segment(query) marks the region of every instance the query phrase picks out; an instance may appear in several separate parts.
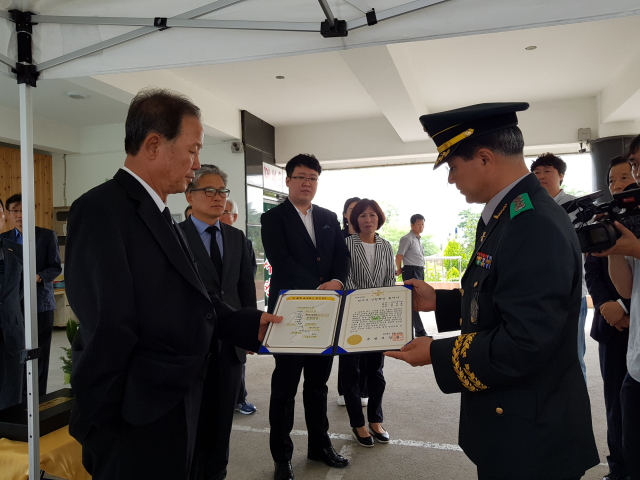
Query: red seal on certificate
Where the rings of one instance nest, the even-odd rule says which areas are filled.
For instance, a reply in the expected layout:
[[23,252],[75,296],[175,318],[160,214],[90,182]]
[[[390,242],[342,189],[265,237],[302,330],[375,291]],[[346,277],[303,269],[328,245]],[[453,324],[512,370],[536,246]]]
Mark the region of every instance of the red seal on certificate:
[[400,333],[393,333],[392,336],[392,341],[404,341],[404,333],[402,332]]

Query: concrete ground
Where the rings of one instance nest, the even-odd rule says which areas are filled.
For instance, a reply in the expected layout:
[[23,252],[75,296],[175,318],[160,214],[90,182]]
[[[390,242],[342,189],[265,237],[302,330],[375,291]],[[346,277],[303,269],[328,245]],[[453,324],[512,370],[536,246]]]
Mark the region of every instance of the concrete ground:
[[[444,479],[451,480],[476,478],[476,469],[457,445],[459,405],[459,395],[445,395],[438,389],[431,367],[413,368],[399,361],[387,359],[385,366],[386,389],[383,406],[385,418],[384,425],[393,440],[389,445],[376,444],[374,448],[367,449],[360,446],[352,439],[346,408],[337,405],[337,361],[335,361],[329,384],[328,415],[334,448],[351,459],[352,465],[345,469],[334,469],[306,459],[306,429],[302,404],[302,381],[296,399],[296,412],[293,436],[295,450],[292,462],[296,478],[307,480],[352,480],[400,478],[413,479]],[[235,415],[227,480],[272,479],[273,465],[269,450],[269,432],[268,412],[271,373],[274,367],[273,357],[253,355],[247,359],[247,380],[248,400],[258,407],[257,413],[249,416]],[[602,463],[588,471],[583,478],[587,480],[601,479],[607,472],[606,419],[598,359],[597,344],[587,334],[586,362],[594,432]],[[63,330],[56,330],[54,334],[49,381],[49,392],[63,387],[63,376],[58,358],[63,351],[59,348],[68,344]],[[422,314],[428,331],[438,337],[433,314]],[[593,313],[590,309],[586,329],[588,333]]]

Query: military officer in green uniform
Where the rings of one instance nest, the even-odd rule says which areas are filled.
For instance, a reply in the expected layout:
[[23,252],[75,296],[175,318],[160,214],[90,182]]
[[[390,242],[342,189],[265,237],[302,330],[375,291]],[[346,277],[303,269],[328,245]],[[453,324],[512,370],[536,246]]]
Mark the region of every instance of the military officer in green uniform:
[[406,281],[414,287],[414,310],[435,312],[439,332],[461,330],[460,336],[435,340],[428,337],[417,338],[399,352],[387,352],[388,356],[401,359],[415,366],[431,364],[439,387],[445,393],[462,393],[458,443],[477,468],[479,480],[571,480],[581,478],[585,471],[599,463],[592,427],[589,398],[577,355],[577,332],[581,298],[582,259],[577,238],[565,211],[557,205],[524,163],[522,134],[517,125],[517,112],[528,109],[527,103],[498,103],[477,105],[420,117],[423,127],[437,145],[439,154],[434,168],[449,163],[449,183],[455,184],[468,202],[486,204],[477,228],[475,251],[457,291],[437,290],[419,280]]

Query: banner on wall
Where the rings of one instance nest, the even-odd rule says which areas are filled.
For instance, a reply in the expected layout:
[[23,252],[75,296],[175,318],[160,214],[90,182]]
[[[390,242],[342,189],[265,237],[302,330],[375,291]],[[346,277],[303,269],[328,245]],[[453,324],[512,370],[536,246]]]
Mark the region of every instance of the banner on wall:
[[285,170],[277,166],[267,163],[263,163],[263,184],[264,188],[270,190],[278,192],[285,193],[286,183],[285,179],[286,177]]

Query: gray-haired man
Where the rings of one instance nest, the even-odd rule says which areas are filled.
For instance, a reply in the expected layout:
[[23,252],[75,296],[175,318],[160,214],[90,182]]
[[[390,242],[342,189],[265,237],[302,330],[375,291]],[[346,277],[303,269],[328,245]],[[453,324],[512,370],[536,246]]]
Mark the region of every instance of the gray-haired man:
[[[240,413],[246,415],[250,415],[256,412],[257,408],[252,403],[247,400],[246,379],[246,369],[245,364],[243,364],[241,382],[238,394],[236,410]],[[228,197],[223,215],[220,217],[220,221],[225,224],[232,226],[237,221],[238,215],[238,207],[235,201]],[[252,241],[247,238],[245,238],[250,257],[253,270],[252,282],[255,277],[257,270],[257,263]]]
[[[230,192],[227,188],[227,175],[214,165],[202,165],[201,169],[195,172],[195,178],[186,191],[186,199],[192,207],[192,215],[181,224],[195,258],[199,273],[208,292],[213,292],[226,303],[237,310],[247,307],[256,308],[256,294],[249,252],[243,232],[220,221]],[[225,479],[228,461],[229,442],[236,402],[241,388],[242,368],[246,360],[246,351],[220,341],[219,346],[219,365],[210,365],[206,380],[194,461],[194,468],[200,469],[192,476],[193,480],[220,480]]]

